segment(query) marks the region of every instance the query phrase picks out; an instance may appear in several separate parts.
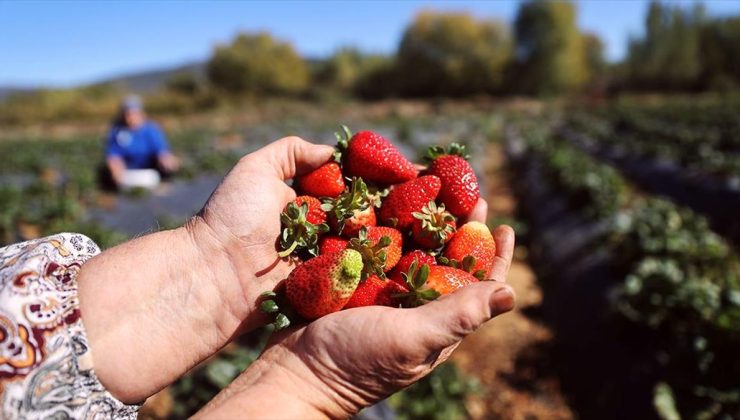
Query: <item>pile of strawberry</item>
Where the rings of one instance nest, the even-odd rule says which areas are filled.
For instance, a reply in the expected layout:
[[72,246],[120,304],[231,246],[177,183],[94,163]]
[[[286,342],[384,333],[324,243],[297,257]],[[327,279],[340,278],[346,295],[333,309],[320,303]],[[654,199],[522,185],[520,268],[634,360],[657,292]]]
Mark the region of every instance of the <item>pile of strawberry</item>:
[[476,176],[466,158],[464,146],[453,143],[449,148],[431,147],[427,153],[428,166],[420,171],[387,140],[372,131],[362,131],[353,135],[343,126],[344,133],[337,135],[338,143],[334,159],[295,181],[294,186],[300,195],[281,213],[282,232],[279,243],[281,257],[298,255],[305,261],[294,269],[284,283],[284,292],[279,296],[272,292],[266,293],[261,309],[277,314],[275,325],[282,328],[289,323],[284,313],[286,301],[297,314],[307,319],[314,319],[342,309],[372,305],[401,306],[416,306],[483,279],[492,266],[496,250],[493,237],[485,224],[473,221],[460,225],[460,221],[467,220],[480,197]]

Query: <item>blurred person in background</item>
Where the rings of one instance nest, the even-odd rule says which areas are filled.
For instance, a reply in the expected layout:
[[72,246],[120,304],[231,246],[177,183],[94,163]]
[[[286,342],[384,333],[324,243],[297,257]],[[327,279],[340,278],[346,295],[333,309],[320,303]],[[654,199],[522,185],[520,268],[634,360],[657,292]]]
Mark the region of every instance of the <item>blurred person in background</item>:
[[126,97],[122,102],[119,114],[114,121],[106,140],[105,153],[106,162],[102,179],[105,187],[123,189],[134,187],[154,188],[159,182],[160,178],[166,178],[179,169],[179,160],[170,150],[165,134],[157,124],[146,119],[141,99],[137,96],[132,95]]

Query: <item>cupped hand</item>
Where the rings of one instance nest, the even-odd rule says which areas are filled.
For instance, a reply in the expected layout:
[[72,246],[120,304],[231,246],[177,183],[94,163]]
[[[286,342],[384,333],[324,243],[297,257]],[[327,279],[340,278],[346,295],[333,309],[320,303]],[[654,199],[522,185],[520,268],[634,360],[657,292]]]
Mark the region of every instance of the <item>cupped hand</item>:
[[315,169],[330,159],[334,149],[329,146],[312,144],[297,137],[286,137],[243,157],[227,175],[209,199],[197,218],[195,218],[191,229],[197,240],[210,246],[215,244],[228,256],[238,281],[234,283],[233,276],[223,276],[224,282],[220,285],[225,307],[230,309],[235,321],[246,320],[246,329],[262,325],[265,317],[255,308],[261,292],[271,290],[290,273],[294,265],[289,259],[279,259],[276,249],[276,241],[281,231],[280,214],[287,204],[295,198],[297,194],[285,181]]
[[127,403],[138,403],[171,383],[197,364],[211,356],[241,332],[263,325],[267,320],[258,308],[258,296],[264,291],[273,289],[291,271],[290,263],[278,258],[274,243],[280,232],[279,213],[296,194],[284,181],[319,166],[331,158],[332,147],[313,145],[293,136],[273,143],[241,159],[211,196],[201,213],[183,227],[142,236],[107,250],[84,264],[78,276],[78,291],[82,317],[93,354],[96,375],[107,389],[118,399]]
[[[206,407],[201,414],[217,417],[241,414],[259,417],[288,416],[300,414],[344,418],[415,382],[427,374],[437,365],[447,359],[462,339],[488,320],[514,307],[514,292],[505,283],[513,254],[514,234],[510,227],[502,226],[493,231],[498,253],[488,281],[473,284],[418,308],[406,309],[375,306],[351,309],[331,314],[305,325],[277,334],[259,360]],[[282,398],[284,411],[276,411],[275,404],[261,406],[255,386],[265,389],[277,400],[281,392],[291,394]],[[473,217],[480,220],[485,213],[485,202],[481,202]]]

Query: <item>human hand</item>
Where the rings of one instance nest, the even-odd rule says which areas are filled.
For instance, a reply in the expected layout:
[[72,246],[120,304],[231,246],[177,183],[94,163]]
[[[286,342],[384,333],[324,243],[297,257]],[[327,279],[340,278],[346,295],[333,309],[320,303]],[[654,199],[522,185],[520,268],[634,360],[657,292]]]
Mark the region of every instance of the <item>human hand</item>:
[[[513,291],[504,283],[510,266],[514,248],[514,233],[510,227],[502,226],[493,231],[498,253],[489,278],[496,280],[472,284],[419,308],[403,309],[375,306],[350,309],[325,316],[309,324],[276,334],[261,358],[199,413],[211,417],[229,417],[237,414],[252,417],[289,417],[297,415],[308,417],[322,416],[344,418],[419,380],[450,355],[462,339],[488,320],[511,309],[514,304]],[[481,202],[472,216],[479,221],[485,213],[485,203]],[[266,392],[271,397],[267,400],[263,397]]]
[[266,323],[257,303],[260,293],[273,289],[291,270],[290,261],[279,259],[275,247],[280,231],[280,212],[296,195],[284,181],[300,173],[314,169],[330,159],[334,148],[312,144],[295,137],[288,136],[242,158],[214,192],[200,214],[181,228],[145,235],[108,250],[82,265],[78,280],[81,311],[93,355],[96,374],[106,388],[120,400],[129,403],[139,402],[171,383],[198,363],[215,353],[236,335]]
[[158,162],[160,167],[164,172],[169,173],[174,173],[179,169],[180,163],[179,159],[173,154],[169,152],[165,152],[158,156]]
[[288,203],[296,198],[296,192],[284,182],[312,170],[329,160],[334,150],[331,146],[313,144],[296,137],[286,137],[246,156],[232,169],[209,199],[200,214],[194,221],[193,232],[206,231],[209,237],[216,240],[225,254],[229,256],[238,281],[220,285],[226,299],[224,305],[232,311],[234,318],[246,320],[245,328],[250,329],[264,324],[265,317],[255,308],[261,292],[274,289],[279,282],[285,279],[295,266],[291,260],[278,257],[275,244],[281,230],[280,214]]

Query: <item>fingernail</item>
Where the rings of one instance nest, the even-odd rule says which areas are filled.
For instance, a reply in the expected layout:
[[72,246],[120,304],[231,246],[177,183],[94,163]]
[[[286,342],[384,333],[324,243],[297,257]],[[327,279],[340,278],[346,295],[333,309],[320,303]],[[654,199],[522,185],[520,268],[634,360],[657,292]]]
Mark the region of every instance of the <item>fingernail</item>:
[[503,287],[495,292],[493,298],[493,302],[495,311],[499,313],[510,311],[514,306],[514,297],[512,291],[507,287]]

